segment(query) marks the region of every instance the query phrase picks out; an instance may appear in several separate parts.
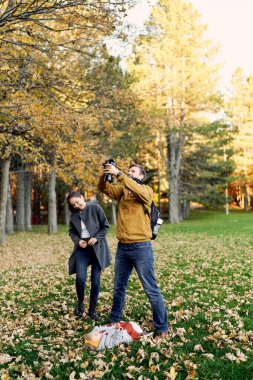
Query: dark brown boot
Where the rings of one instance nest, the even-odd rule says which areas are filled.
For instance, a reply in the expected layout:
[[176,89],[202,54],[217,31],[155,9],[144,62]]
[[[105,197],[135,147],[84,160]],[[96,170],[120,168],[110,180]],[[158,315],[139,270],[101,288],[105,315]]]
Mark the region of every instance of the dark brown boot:
[[99,318],[97,314],[96,313],[96,303],[90,303],[89,307],[88,314],[89,315],[91,319],[97,321]]
[[79,317],[82,317],[84,312],[84,302],[82,301],[78,301],[76,307],[75,311],[75,315]]

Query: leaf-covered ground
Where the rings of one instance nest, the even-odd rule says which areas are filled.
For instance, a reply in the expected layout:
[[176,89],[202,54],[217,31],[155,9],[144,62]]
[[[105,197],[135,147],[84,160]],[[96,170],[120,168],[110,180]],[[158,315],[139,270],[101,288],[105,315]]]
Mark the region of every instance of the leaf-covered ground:
[[[144,338],[139,342],[96,353],[85,351],[83,344],[84,333],[92,329],[93,323],[86,317],[81,320],[74,317],[73,311],[75,303],[74,276],[67,276],[67,260],[72,246],[65,227],[56,235],[47,235],[43,226],[30,233],[18,233],[8,238],[7,243],[0,248],[1,271],[0,276],[0,374],[1,380],[16,379],[105,379],[172,379],[249,380],[253,379],[253,279],[252,275],[253,261],[253,215],[233,214],[227,217],[219,213],[195,213],[189,220],[178,226],[164,225],[158,240],[153,243],[156,263],[156,275],[167,305],[170,325],[169,339],[154,344],[152,338]],[[125,311],[125,319],[135,320],[148,330],[152,329],[152,316],[150,306],[137,277],[133,274],[129,283]],[[102,286],[99,303],[100,324],[106,324],[111,307],[113,282],[113,265],[102,273]],[[116,240],[112,230],[108,239],[114,256],[116,246]]]

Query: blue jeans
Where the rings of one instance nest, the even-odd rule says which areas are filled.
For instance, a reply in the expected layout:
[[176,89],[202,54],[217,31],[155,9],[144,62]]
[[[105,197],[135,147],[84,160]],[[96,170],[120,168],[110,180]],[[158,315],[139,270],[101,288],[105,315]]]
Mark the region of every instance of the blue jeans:
[[157,284],[154,272],[154,259],[151,242],[140,242],[127,244],[119,242],[116,255],[115,264],[114,291],[113,300],[113,304],[110,317],[110,321],[114,323],[118,322],[122,319],[122,315],[125,302],[125,298],[128,280],[133,268],[135,268],[138,274],[139,278],[152,306],[154,328],[156,332],[160,333],[168,330],[168,326],[167,313],[162,295]]
[[92,304],[96,304],[98,299],[100,288],[100,280],[101,268],[96,256],[95,252],[91,246],[88,246],[85,248],[78,247],[75,252],[76,258],[76,289],[78,301],[81,302],[84,300],[84,293],[87,274],[88,265],[91,265],[91,279],[90,302]]

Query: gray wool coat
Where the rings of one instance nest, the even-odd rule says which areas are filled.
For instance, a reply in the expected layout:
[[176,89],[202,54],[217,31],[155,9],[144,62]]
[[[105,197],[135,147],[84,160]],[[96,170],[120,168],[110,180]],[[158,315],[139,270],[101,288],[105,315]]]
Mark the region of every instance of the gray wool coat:
[[74,242],[74,246],[72,254],[69,259],[69,275],[76,273],[76,262],[75,253],[76,249],[79,245],[79,241],[81,240],[81,218],[86,226],[89,232],[91,237],[95,237],[97,239],[97,243],[93,247],[95,253],[100,265],[102,270],[104,269],[112,263],[112,261],[106,237],[109,228],[109,224],[102,207],[98,204],[87,203],[86,208],[82,211],[76,211],[72,213],[70,217],[69,230],[69,235],[73,242]]

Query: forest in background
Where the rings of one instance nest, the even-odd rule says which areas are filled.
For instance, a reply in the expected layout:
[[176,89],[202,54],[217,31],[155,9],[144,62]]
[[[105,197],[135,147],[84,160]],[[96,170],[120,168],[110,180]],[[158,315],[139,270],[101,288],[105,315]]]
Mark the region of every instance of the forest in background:
[[[31,230],[32,225],[47,221],[49,233],[57,232],[57,223],[67,223],[68,217],[64,195],[72,189],[80,189],[89,200],[97,193],[96,187],[100,165],[106,159],[113,157],[120,168],[126,171],[131,162],[141,163],[147,170],[147,182],[154,188],[156,202],[165,218],[176,225],[189,216],[191,201],[209,208],[233,205],[246,211],[252,207],[252,151],[253,75],[248,76],[238,67],[231,79],[233,91],[226,96],[218,89],[220,67],[216,62],[217,47],[205,37],[206,26],[201,23],[200,15],[188,0],[160,0],[153,7],[141,35],[122,25],[128,8],[134,5],[135,1],[70,0],[38,1],[0,1],[0,80],[0,144],[1,148],[0,241],[4,243],[7,234],[13,234],[14,228],[19,231]],[[106,44],[108,37],[133,46],[123,68],[121,56],[112,55]],[[115,203],[99,198],[105,207],[115,208]]]

